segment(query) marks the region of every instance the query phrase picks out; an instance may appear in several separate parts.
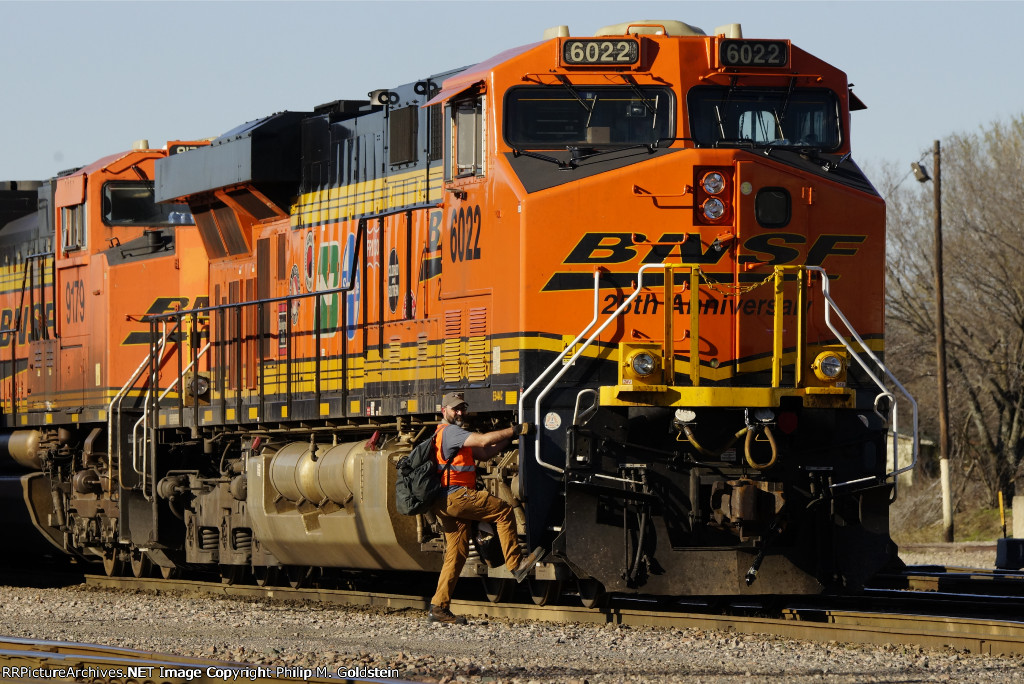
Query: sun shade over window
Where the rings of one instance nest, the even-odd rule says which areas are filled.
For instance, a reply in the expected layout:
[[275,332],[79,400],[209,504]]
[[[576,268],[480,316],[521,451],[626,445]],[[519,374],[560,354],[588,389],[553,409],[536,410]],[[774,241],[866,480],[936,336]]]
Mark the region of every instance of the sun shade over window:
[[153,181],[114,181],[105,184],[103,190],[103,222],[109,226],[169,226],[194,223],[187,204],[159,204],[155,202]]

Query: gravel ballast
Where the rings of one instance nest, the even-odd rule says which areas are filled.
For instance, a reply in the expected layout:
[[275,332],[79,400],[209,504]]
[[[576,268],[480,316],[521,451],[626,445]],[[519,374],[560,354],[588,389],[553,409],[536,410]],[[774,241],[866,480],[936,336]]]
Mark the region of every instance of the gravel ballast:
[[[467,626],[428,624],[422,611],[374,609],[95,589],[82,586],[43,589],[0,585],[0,634],[38,639],[86,642],[260,665],[338,669],[360,667],[397,669],[400,679],[434,682],[464,681],[477,682],[770,682],[872,682],[1017,681],[1024,658],[984,656],[895,645],[865,646],[837,643],[797,642],[776,637],[701,630],[523,622],[471,617]],[[937,563],[934,551],[918,558],[903,556],[911,563]],[[975,557],[959,555],[961,562]]]

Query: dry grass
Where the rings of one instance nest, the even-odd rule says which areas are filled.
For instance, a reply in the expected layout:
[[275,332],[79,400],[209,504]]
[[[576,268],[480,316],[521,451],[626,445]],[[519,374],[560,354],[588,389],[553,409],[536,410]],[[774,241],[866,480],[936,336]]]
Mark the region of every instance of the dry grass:
[[[941,489],[938,479],[930,480],[917,476],[914,486],[900,486],[898,499],[890,509],[890,532],[896,544],[925,543],[944,542],[943,535]],[[1002,536],[999,510],[988,506],[986,493],[979,483],[968,483],[955,498],[956,508],[954,515],[954,541],[993,541]],[[1006,535],[1012,535],[1012,512],[1006,509]]]

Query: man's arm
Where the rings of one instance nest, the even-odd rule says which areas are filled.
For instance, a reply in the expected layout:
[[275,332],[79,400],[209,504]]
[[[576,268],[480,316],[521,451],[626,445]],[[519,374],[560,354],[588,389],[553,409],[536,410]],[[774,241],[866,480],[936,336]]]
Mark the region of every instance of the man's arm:
[[513,438],[521,434],[528,434],[529,430],[528,424],[524,423],[512,427],[485,433],[469,433],[463,445],[474,449],[474,459],[478,461],[485,461],[493,458],[504,450]]

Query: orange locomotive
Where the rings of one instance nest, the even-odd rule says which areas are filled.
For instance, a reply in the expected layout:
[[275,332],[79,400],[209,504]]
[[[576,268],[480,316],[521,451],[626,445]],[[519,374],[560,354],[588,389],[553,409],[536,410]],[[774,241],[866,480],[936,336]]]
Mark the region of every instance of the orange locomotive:
[[0,355],[0,392],[6,429],[2,438],[4,449],[14,461],[47,474],[24,477],[15,485],[35,509],[34,521],[60,547],[117,566],[119,536],[127,531],[127,508],[122,508],[118,489],[140,479],[132,467],[129,442],[109,445],[109,426],[132,425],[140,418],[149,379],[143,372],[151,355],[148,316],[206,303],[208,265],[187,207],[157,204],[154,199],[154,160],[201,144],[173,142],[163,149],[149,149],[147,141],[139,141],[131,151],[115,154],[47,181],[9,189],[8,198],[29,189],[33,196],[22,216],[5,224],[0,234],[0,247],[4,251]]
[[[585,38],[555,28],[539,43],[510,50],[474,66],[301,113],[286,112],[245,124],[205,146],[156,163],[157,199],[189,205],[209,261],[209,305],[149,317],[151,346],[170,355],[149,365],[151,387],[186,391],[148,400],[134,481],[121,481],[120,499],[137,502],[114,555],[154,560],[168,574],[185,564],[214,566],[231,582],[251,571],[264,584],[284,570],[295,585],[326,569],[437,570],[442,545],[432,516],[400,517],[394,507],[394,463],[436,423],[441,393],[462,390],[480,430],[529,421],[541,428],[481,474],[481,486],[512,504],[524,543],[550,551],[528,585],[538,604],[555,600],[570,584],[588,605],[608,591],[663,595],[815,592],[834,587],[859,588],[878,568],[899,563],[886,524],[895,475],[886,455],[886,432],[895,418],[893,397],[883,386],[884,203],[851,158],[849,110],[861,107],[843,73],[783,40],[748,40],[735,24],[708,35],[681,22],[657,21],[612,26]],[[492,600],[506,599],[514,585],[483,535],[463,574],[481,576]],[[170,330],[188,331],[189,345],[168,344]]]

